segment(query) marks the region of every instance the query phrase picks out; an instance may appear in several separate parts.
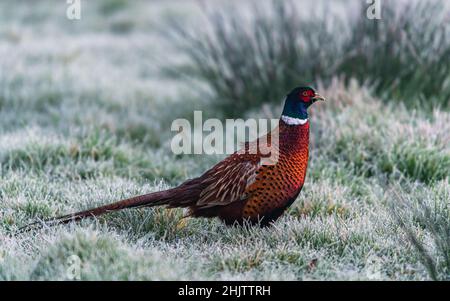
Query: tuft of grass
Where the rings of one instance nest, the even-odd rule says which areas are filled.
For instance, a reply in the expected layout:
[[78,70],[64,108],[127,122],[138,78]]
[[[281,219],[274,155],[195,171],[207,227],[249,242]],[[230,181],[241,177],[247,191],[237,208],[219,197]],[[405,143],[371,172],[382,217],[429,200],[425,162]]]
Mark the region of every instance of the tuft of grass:
[[152,254],[136,248],[129,248],[117,237],[113,237],[94,231],[80,230],[72,234],[64,234],[59,237],[51,247],[43,251],[43,255],[35,265],[30,275],[30,279],[35,280],[39,280],[53,278],[65,280],[96,280],[100,279],[117,280],[135,280],[134,275],[139,274],[141,279],[152,280],[161,280],[166,278],[167,273],[155,274],[152,268],[148,269],[144,269],[142,265],[143,263],[154,268],[161,265],[169,266],[173,264],[162,258],[162,255],[156,253]]
[[389,154],[389,159],[388,159],[379,163],[384,165],[383,169],[390,174],[394,172],[393,166],[405,175],[413,179],[426,183],[437,181],[447,178],[449,176],[450,166],[450,153],[445,150],[441,150],[437,148],[428,148],[423,145],[413,144],[409,142],[395,145]]
[[137,212],[127,211],[119,213],[112,217],[106,217],[109,225],[120,231],[128,232],[130,231],[136,234],[140,234],[144,236],[148,236],[150,235],[155,239],[162,241],[176,241],[176,240],[193,234],[191,230],[187,227],[191,220],[182,218],[184,214],[182,209],[169,209],[160,207],[143,210],[138,210]]
[[256,269],[258,269],[260,265],[264,262],[264,258],[265,254],[262,250],[257,250],[253,253],[250,253],[243,257],[236,254],[232,254],[231,256],[219,257],[215,257],[213,261],[210,264],[216,272],[219,271],[227,271],[235,273],[241,273]]
[[[181,69],[206,83],[214,94],[215,105],[229,115],[237,115],[264,102],[274,101],[280,101],[280,97],[293,87],[302,84],[311,84],[319,73],[328,65],[332,63],[332,55],[337,53],[324,51],[321,44],[326,44],[330,47],[335,47],[332,37],[332,32],[328,23],[313,23],[301,19],[292,1],[273,1],[271,11],[265,10],[262,6],[254,4],[250,9],[256,13],[249,21],[245,15],[231,9],[222,13],[217,12],[209,16],[211,32],[203,34],[194,33],[176,22],[172,23],[174,37],[179,40],[182,47],[193,63]],[[334,21],[331,17],[328,22]],[[247,24],[244,29],[243,24]],[[338,51],[337,47],[333,50]]]
[[362,6],[355,21],[351,25],[350,39],[344,44],[344,56],[336,72],[355,78],[372,86],[377,95],[387,101],[401,100],[405,103],[422,109],[440,106],[448,109],[450,100],[450,65],[441,63],[450,61],[450,28],[448,20],[448,9],[443,1],[411,1],[399,5],[396,1],[386,1],[381,7],[381,13],[382,19],[378,21],[371,20],[365,17],[366,7]]
[[270,7],[258,4],[250,5],[250,10],[255,13],[250,17],[236,9],[209,14],[210,30],[202,34],[192,32],[180,24],[173,22],[173,36],[192,62],[175,71],[197,78],[207,85],[215,105],[228,115],[239,116],[240,112],[256,107],[268,102],[279,102],[281,97],[293,87],[300,85],[314,85],[319,78],[328,83],[334,76],[341,75],[347,79],[355,78],[362,83],[368,83],[379,97],[388,102],[401,101],[409,105],[416,105],[422,109],[440,106],[448,109],[450,100],[450,65],[442,62],[450,61],[450,26],[446,19],[444,2],[411,3],[405,6],[391,1],[382,4],[382,20],[369,20],[366,16],[366,8],[363,4],[353,21],[348,12],[343,16],[337,16],[326,10],[319,10],[311,15],[301,14],[301,8],[292,1],[273,1]]
[[431,279],[436,280],[450,280],[450,192],[448,189],[448,180],[446,180],[447,185],[442,183],[436,187],[437,193],[435,198],[430,198],[430,195],[420,187],[409,187],[407,188],[421,191],[415,194],[405,193],[405,189],[396,187],[393,191],[393,195],[395,202],[392,207],[392,213],[399,226],[404,232],[409,242],[414,248],[419,255],[421,261],[426,268]]

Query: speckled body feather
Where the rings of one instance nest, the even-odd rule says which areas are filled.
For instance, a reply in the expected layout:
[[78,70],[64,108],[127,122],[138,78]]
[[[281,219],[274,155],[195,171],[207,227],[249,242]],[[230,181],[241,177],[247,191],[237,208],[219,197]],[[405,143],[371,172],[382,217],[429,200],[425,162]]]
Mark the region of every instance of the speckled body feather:
[[[261,165],[261,154],[255,154],[235,153],[215,166],[201,177],[203,183],[209,183],[202,191],[213,191],[211,195],[200,193],[200,201],[191,207],[191,215],[208,217],[217,216],[227,224],[240,223],[247,221],[251,223],[259,223],[264,226],[277,219],[292,203],[300,192],[303,185],[306,173],[308,159],[309,123],[302,125],[288,125],[280,120],[279,131],[279,146],[274,149],[279,151],[277,163],[270,165]],[[224,197],[223,191],[233,191],[233,188],[237,195],[229,195],[228,199]],[[240,166],[244,170],[237,170],[236,166]],[[237,171],[231,173],[233,166]],[[210,196],[205,201],[204,196]],[[228,170],[229,174],[225,176]]]

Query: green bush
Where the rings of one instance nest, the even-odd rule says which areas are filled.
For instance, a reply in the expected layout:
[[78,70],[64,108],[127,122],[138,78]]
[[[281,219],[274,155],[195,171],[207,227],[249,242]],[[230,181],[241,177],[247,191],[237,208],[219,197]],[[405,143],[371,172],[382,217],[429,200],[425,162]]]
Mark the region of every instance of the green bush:
[[365,17],[365,7],[362,7],[359,17],[352,23],[350,37],[344,48],[345,55],[337,69],[337,73],[356,78],[362,82],[369,82],[373,87],[377,95],[387,101],[399,99],[409,104],[415,104],[420,103],[419,108],[441,105],[448,108],[450,97],[450,64],[444,62],[450,62],[450,28],[446,19],[444,2],[440,1],[410,2],[404,5],[397,5],[396,1],[383,2],[382,9],[382,19],[378,21],[371,20]]
[[207,84],[217,107],[229,115],[241,115],[243,110],[258,106],[265,102],[280,102],[280,98],[288,91],[298,85],[316,85],[319,78],[327,83],[333,76],[342,75],[347,79],[355,78],[364,83],[370,83],[376,93],[386,101],[401,100],[410,105],[421,102],[421,106],[432,107],[438,105],[448,108],[450,96],[450,64],[443,63],[450,61],[449,25],[445,25],[442,1],[431,4],[416,3],[401,7],[393,2],[383,2],[382,20],[369,20],[366,16],[366,7],[362,6],[355,20],[348,21],[349,17],[338,17],[324,10],[316,16],[303,17],[292,1],[273,1],[270,12],[254,4],[254,17],[249,18],[232,10],[210,14],[210,32],[201,34],[194,33],[173,21],[174,36],[192,62],[176,71],[199,79]]
[[[338,47],[334,47],[332,33],[325,22],[313,23],[299,19],[292,2],[273,1],[273,11],[268,12],[257,6],[252,7],[255,12],[255,17],[248,21],[243,15],[232,13],[216,13],[210,16],[211,28],[211,33],[202,35],[191,32],[175,22],[173,24],[175,37],[181,39],[181,45],[192,61],[192,65],[186,66],[181,70],[206,82],[217,100],[217,107],[230,115],[237,115],[250,108],[258,106],[262,102],[274,101],[279,102],[281,97],[291,88],[300,84],[312,84],[316,76],[322,73],[332,61],[334,51],[338,51]],[[332,51],[325,51],[322,44],[327,44]],[[250,23],[246,30],[241,24]]]

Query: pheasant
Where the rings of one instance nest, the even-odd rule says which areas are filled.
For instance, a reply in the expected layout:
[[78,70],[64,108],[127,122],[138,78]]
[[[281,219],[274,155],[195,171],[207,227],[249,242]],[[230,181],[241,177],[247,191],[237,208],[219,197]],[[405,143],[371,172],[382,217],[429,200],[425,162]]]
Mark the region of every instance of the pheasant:
[[[43,221],[51,225],[70,222],[101,215],[110,212],[127,208],[150,207],[164,205],[170,208],[180,207],[189,209],[187,216],[198,217],[217,217],[228,225],[249,223],[267,226],[279,218],[288,207],[293,203],[303,187],[308,163],[309,133],[308,109],[314,102],[325,99],[309,87],[297,87],[286,96],[284,106],[277,130],[278,135],[277,160],[274,164],[262,164],[262,152],[251,153],[239,151],[234,153],[217,164],[200,176],[186,181],[177,187],[163,191],[156,192],[134,197],[99,207],[50,219]],[[266,135],[265,139],[270,140],[272,132]],[[248,148],[251,144],[247,142],[244,147]],[[261,141],[261,136],[256,142]]]

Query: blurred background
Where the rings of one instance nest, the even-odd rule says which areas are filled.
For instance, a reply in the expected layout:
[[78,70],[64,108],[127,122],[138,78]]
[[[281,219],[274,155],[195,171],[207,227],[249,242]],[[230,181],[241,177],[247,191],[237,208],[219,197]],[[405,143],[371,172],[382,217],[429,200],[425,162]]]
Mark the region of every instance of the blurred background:
[[[277,1],[111,0],[81,1],[81,20],[69,20],[66,1],[0,1],[0,279],[66,279],[66,257],[76,254],[84,264],[80,279],[320,279],[449,279],[450,271],[450,110],[450,7],[448,1],[404,1],[380,0],[381,20],[367,18],[367,1]],[[171,123],[176,118],[193,118],[193,110],[202,110],[204,118],[278,118],[285,93],[297,85],[311,85],[329,101],[314,108],[311,114],[311,158],[305,187],[287,215],[272,230],[226,228],[212,220],[181,222],[182,210],[149,209],[124,212],[75,226],[46,229],[35,235],[8,236],[8,232],[31,221],[110,202],[120,198],[170,187],[197,175],[219,160],[221,156],[174,156],[170,151]]]

